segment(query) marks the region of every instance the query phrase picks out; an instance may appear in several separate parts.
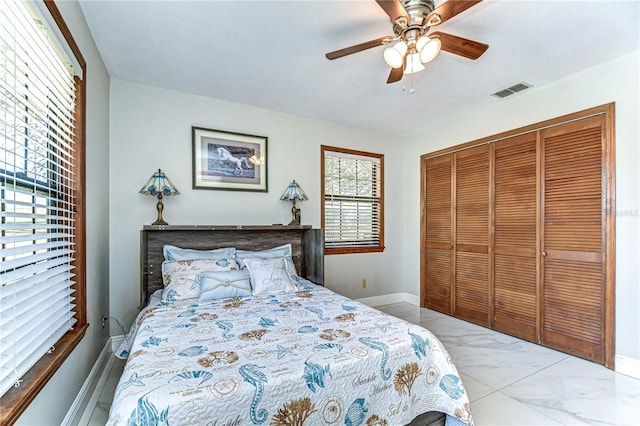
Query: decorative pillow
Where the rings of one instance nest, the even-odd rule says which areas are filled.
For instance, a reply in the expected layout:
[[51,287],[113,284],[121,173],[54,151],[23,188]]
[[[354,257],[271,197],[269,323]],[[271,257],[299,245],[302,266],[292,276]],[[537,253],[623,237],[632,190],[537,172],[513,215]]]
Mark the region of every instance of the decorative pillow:
[[214,249],[212,250],[205,250],[187,249],[165,244],[163,248],[163,253],[165,260],[170,261],[190,260],[199,259],[211,259],[234,258],[235,254],[235,247]]
[[287,244],[269,249],[256,251],[236,250],[235,254],[237,262],[241,269],[244,269],[243,259],[261,259],[279,257],[284,257],[286,261],[286,268],[292,280],[296,283],[298,282],[299,278],[295,265],[292,258],[292,249],[291,244]]
[[249,296],[251,295],[250,274],[248,271],[243,271],[235,270],[226,272],[202,272],[196,275],[196,281],[199,285],[200,289],[200,295],[197,301],[201,302],[227,298]]
[[163,261],[162,268],[163,281],[165,288],[163,293],[162,300],[171,302],[181,300],[199,297],[200,291],[200,287],[196,280],[196,275],[201,272],[212,271],[230,271],[239,269],[235,259],[231,258],[227,259],[205,259],[170,261]]
[[244,259],[243,261],[250,273],[253,290],[253,294],[268,294],[297,291],[297,287],[291,279],[286,267],[286,261],[284,257],[271,257],[273,258]]

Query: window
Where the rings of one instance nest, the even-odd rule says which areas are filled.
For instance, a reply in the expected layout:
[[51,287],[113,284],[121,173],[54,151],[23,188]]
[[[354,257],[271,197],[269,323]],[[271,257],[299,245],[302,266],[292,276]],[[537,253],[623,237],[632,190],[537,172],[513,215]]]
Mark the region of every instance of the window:
[[0,383],[1,406],[0,423],[7,424],[14,422],[76,345],[86,330],[84,275],[84,200],[83,130],[84,84],[79,75],[84,75],[85,64],[55,5],[50,0],[44,3],[74,56],[70,61],[54,34],[41,23],[46,20],[33,17],[38,11],[33,4],[11,1],[0,3],[0,193]]
[[325,254],[380,252],[384,250],[384,241],[383,186],[384,155],[326,146],[321,146],[322,200],[322,221],[325,232]]

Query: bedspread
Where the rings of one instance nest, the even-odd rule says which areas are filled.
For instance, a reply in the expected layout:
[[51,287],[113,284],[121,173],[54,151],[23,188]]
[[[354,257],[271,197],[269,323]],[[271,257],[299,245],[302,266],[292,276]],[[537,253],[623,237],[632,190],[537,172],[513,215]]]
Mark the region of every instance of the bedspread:
[[405,425],[422,412],[437,411],[447,413],[447,424],[472,424],[469,401],[456,369],[440,341],[425,328],[394,317],[310,283],[301,286],[298,292],[218,300],[204,303],[155,303],[142,310],[116,355],[128,360],[115,393],[108,424],[113,425],[262,425]]

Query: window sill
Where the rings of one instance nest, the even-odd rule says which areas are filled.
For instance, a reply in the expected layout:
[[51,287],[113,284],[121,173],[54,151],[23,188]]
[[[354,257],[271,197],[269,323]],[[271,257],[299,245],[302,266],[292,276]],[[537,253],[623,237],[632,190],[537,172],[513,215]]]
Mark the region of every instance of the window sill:
[[77,326],[71,331],[65,334],[55,345],[55,352],[46,355],[27,372],[22,378],[24,380],[19,387],[11,389],[0,398],[0,424],[5,425],[10,425],[16,422],[20,416],[59,368],[68,356],[82,339],[88,327],[88,324]]
[[325,248],[324,255],[343,254],[347,254],[370,253],[379,253],[384,251],[384,247],[352,247],[330,248]]

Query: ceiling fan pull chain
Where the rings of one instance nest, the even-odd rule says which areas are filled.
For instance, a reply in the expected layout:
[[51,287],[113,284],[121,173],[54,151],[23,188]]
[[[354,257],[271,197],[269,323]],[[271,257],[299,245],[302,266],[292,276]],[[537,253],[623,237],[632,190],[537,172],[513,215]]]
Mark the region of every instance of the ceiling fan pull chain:
[[[413,94],[415,93],[413,75],[409,76],[410,84],[409,94]],[[406,78],[403,78],[402,89],[402,93],[406,92],[406,88],[405,83]]]

